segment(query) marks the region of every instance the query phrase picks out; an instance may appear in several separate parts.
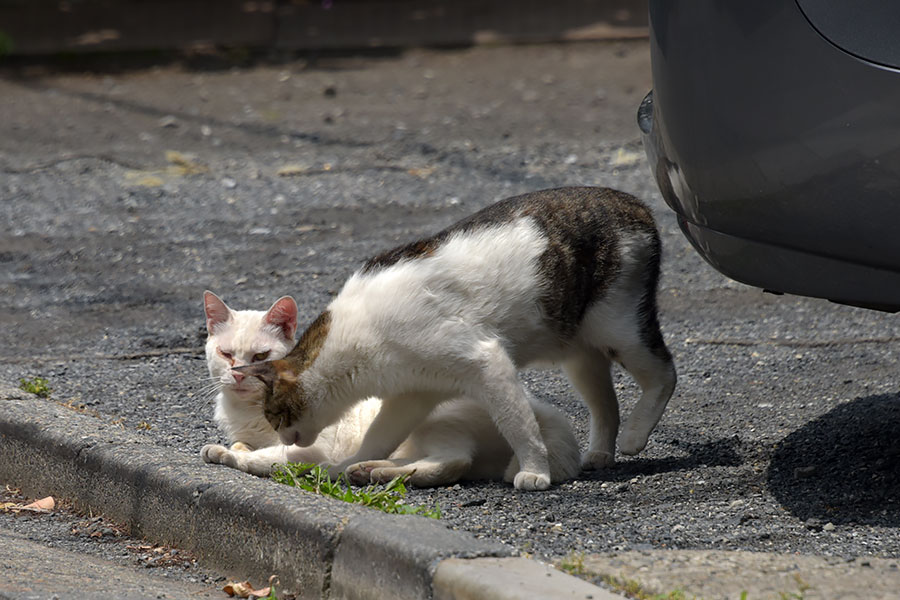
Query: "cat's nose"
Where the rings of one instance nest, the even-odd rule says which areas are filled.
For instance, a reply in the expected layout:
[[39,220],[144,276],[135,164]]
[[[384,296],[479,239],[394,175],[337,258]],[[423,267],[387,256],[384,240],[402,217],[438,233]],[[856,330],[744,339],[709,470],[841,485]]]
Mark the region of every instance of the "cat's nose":
[[244,378],[246,376],[241,373],[237,371],[232,370],[231,372],[233,379],[234,377],[235,384],[240,384]]

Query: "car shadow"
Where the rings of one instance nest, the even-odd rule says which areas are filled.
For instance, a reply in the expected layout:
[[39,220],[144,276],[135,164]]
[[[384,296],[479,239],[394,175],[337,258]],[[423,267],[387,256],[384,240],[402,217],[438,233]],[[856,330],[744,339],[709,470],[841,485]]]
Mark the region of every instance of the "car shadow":
[[787,436],[775,452],[768,471],[768,483],[771,493],[782,506],[800,519],[825,522],[866,524],[894,527],[900,526],[900,393],[860,398],[839,406]]

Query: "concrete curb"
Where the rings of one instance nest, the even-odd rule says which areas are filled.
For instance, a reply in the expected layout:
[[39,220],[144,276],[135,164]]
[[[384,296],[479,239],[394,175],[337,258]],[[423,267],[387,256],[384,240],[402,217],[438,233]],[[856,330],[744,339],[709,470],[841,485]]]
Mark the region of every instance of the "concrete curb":
[[219,466],[204,465],[198,457],[151,445],[146,440],[102,421],[0,383],[0,479],[17,486],[30,496],[54,495],[71,500],[79,509],[99,512],[126,525],[134,535],[187,549],[211,566],[262,581],[277,573],[283,589],[304,598],[392,599],[567,598],[620,599],[616,595],[534,561],[511,558],[515,550],[502,544],[478,540],[465,533],[449,530],[437,521],[415,516],[395,516],[309,494]]

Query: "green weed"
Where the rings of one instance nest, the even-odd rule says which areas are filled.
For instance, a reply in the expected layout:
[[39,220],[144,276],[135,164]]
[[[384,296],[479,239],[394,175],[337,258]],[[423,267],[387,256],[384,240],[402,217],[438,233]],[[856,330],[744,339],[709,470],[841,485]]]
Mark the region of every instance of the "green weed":
[[697,600],[696,596],[689,596],[682,590],[678,589],[665,593],[656,594],[649,592],[645,589],[636,581],[628,579],[622,579],[607,575],[602,577],[603,582],[617,592],[633,600]]
[[572,552],[556,564],[557,568],[571,575],[588,580],[599,580],[616,592],[623,595],[632,600],[697,600],[696,597],[688,597],[683,590],[676,590],[663,594],[654,594],[644,589],[637,581],[619,578],[609,575],[601,575],[592,571],[585,566],[583,553]]
[[289,463],[285,465],[278,465],[272,476],[275,481],[321,495],[377,509],[390,514],[416,514],[430,518],[439,519],[441,515],[438,505],[431,508],[420,506],[412,506],[405,503],[404,498],[407,492],[405,482],[409,479],[409,475],[397,477],[384,485],[372,485],[359,489],[352,488],[343,474],[335,480],[329,478],[327,471],[316,465]]
[[802,579],[797,573],[793,575],[798,587],[798,592],[779,592],[780,600],[804,600],[805,596],[805,592],[812,588],[812,586]]
[[40,377],[34,377],[29,379],[23,378],[20,379],[19,386],[23,391],[36,395],[42,398],[49,398],[51,394],[52,390],[49,386],[48,380]]
[[269,594],[264,597],[259,598],[258,600],[279,600],[276,591],[276,587],[275,582],[270,580],[271,581],[270,585]]
[[570,575],[583,578],[593,574],[586,569],[584,562],[584,553],[577,553],[573,551],[556,565],[558,569],[559,569]]
[[[631,600],[702,600],[694,595],[689,595],[683,590],[677,589],[664,593],[653,593],[642,587],[640,583],[634,580],[616,577],[611,575],[602,575],[589,569],[585,564],[583,553],[572,552],[567,556],[555,564],[558,569],[571,575],[597,583],[601,582],[613,591]],[[798,592],[779,592],[779,600],[805,600],[805,593],[812,587],[797,575],[794,575],[798,588]],[[747,591],[741,591],[740,600],[749,600],[750,596]]]

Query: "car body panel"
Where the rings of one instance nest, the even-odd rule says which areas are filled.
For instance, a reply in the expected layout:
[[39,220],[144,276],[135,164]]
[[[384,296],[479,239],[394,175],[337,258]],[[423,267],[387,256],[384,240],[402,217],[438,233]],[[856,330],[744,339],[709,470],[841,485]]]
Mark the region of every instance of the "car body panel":
[[[900,307],[900,71],[856,57],[831,42],[814,28],[796,3],[779,0],[650,0],[652,89],[637,114],[650,164],[666,202],[679,214],[684,233],[713,266],[736,280],[775,291],[822,297],[847,303],[894,310]],[[844,266],[833,271],[800,267],[811,262]],[[730,238],[727,253],[720,242]],[[772,261],[781,251],[786,260]]]

